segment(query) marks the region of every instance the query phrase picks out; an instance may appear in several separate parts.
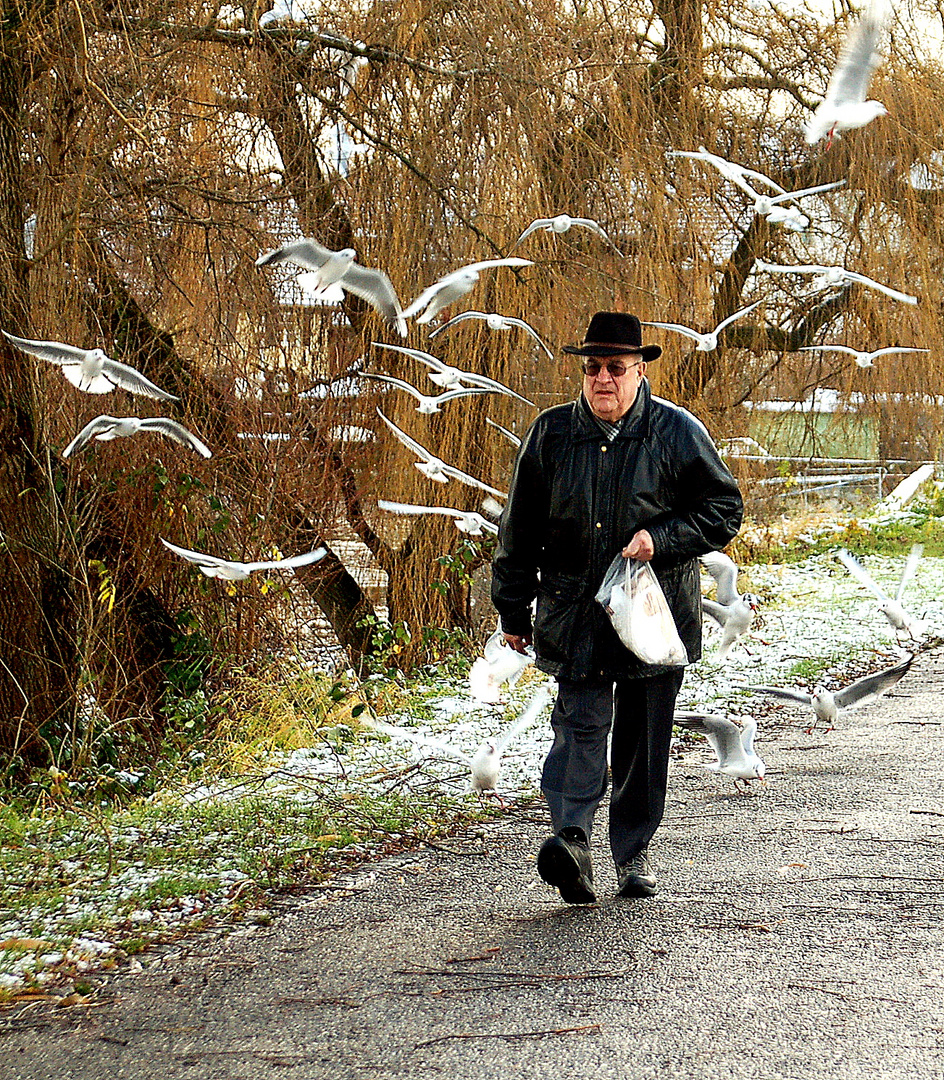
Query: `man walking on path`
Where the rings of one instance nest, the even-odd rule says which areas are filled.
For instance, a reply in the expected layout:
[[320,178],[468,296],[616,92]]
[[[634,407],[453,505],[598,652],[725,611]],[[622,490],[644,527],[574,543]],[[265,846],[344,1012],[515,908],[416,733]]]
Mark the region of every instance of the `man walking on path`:
[[[701,605],[697,556],[726,546],[740,527],[743,500],[704,426],[686,410],[651,395],[646,375],[647,364],[661,356],[661,346],[642,344],[640,319],[622,312],[597,312],[592,318],[583,344],[562,351],[583,358],[583,390],[578,400],[543,411],[530,428],[519,450],[493,562],[492,596],[507,644],[521,653],[533,642],[539,668],[557,677],[559,693],[551,719],[555,738],[543,769],[542,789],[551,811],[554,835],[541,846],[537,870],[570,904],[595,902],[589,844],[593,815],[607,788],[607,737],[612,727],[609,835],[621,896],[652,896],[657,889],[646,849],[663,815],[674,707],[685,669],[644,664],[622,644],[595,594],[615,554],[652,563],[691,663],[701,656]],[[532,629],[531,605],[538,598]]]

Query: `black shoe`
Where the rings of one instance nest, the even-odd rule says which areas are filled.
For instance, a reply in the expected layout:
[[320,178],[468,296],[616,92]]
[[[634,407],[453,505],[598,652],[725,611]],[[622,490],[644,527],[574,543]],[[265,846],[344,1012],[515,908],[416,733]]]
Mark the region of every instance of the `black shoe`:
[[657,892],[657,879],[648,860],[647,851],[643,849],[622,866],[617,866],[618,895],[622,897],[651,897]]
[[597,899],[592,886],[593,879],[588,838],[580,827],[567,827],[543,843],[537,858],[538,873],[545,882],[558,888],[562,899],[568,904],[586,904],[595,903]]

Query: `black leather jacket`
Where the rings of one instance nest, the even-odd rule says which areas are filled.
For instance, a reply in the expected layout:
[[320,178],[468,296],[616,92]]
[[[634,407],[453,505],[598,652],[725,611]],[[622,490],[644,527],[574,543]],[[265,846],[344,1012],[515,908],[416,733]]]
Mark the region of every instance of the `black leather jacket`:
[[642,663],[620,642],[595,594],[613,558],[641,527],[651,533],[655,552],[652,563],[692,663],[701,656],[701,608],[697,555],[725,547],[740,527],[743,505],[735,480],[721,460],[707,430],[690,412],[652,395],[644,380],[621,431],[612,442],[602,433],[584,398],[544,411],[531,426],[519,450],[493,562],[492,598],[505,632],[518,635],[532,633],[531,602],[538,597],[533,632],[538,668],[567,679],[645,677],[667,670]]

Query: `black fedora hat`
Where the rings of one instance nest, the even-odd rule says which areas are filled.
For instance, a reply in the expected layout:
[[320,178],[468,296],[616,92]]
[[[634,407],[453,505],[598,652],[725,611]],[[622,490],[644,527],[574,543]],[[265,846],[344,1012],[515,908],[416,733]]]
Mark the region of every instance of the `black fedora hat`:
[[608,357],[629,352],[642,354],[644,362],[655,361],[662,353],[662,347],[654,344],[642,345],[641,324],[637,316],[621,312],[604,312],[596,312],[592,317],[583,342],[582,346],[564,346],[562,351],[570,355]]

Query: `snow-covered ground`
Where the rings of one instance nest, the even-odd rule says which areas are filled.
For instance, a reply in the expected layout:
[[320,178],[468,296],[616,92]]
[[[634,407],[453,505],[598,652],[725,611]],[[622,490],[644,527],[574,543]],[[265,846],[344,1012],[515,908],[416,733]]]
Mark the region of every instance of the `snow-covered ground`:
[[[881,667],[895,662],[898,643],[875,598],[854,581],[831,553],[793,564],[753,565],[740,575],[739,589],[757,594],[763,602],[751,632],[737,643],[723,664],[711,659],[721,632],[706,622],[705,657],[688,668],[678,707],[709,710],[737,717],[756,709],[764,716],[770,700],[750,693],[752,683],[808,688],[817,680],[835,688],[866,667]],[[64,884],[56,901],[0,916],[0,980],[0,988],[52,981],[65,966],[73,975],[99,966],[132,934],[170,934],[205,915],[224,912],[250,881],[239,865],[237,838],[214,832],[208,824],[199,840],[198,869],[182,863],[177,871],[195,884],[170,902],[158,899],[161,874],[132,859],[92,878],[76,869],[74,884]],[[254,778],[224,780],[154,797],[163,805],[176,804],[179,822],[183,804],[233,803],[249,795],[304,805],[328,795],[335,800],[365,796],[381,801],[390,792],[456,797],[475,807],[467,764],[356,725],[328,730],[319,744],[267,760]],[[470,758],[484,738],[503,732],[547,678],[530,666],[500,704],[484,705],[471,698],[467,684],[432,675],[425,687],[410,686],[409,706],[382,718],[427,738],[444,740]],[[541,719],[507,748],[498,787],[504,799],[536,795],[542,761],[551,741],[546,709]],[[906,606],[926,620],[927,640],[944,637],[944,559],[923,559],[905,594]],[[136,841],[133,828],[113,825],[87,842],[131,852],[136,843],[174,847],[178,825],[169,820]],[[881,586],[894,594],[907,551],[900,558],[864,557],[863,564]],[[312,841],[302,833],[293,837],[290,811],[284,824],[287,847]],[[74,869],[64,855],[58,861],[67,880]],[[345,856],[370,854],[369,842]],[[714,585],[705,574],[702,585],[709,595]],[[18,949],[7,942],[36,942]],[[759,747],[765,737],[761,718]]]

